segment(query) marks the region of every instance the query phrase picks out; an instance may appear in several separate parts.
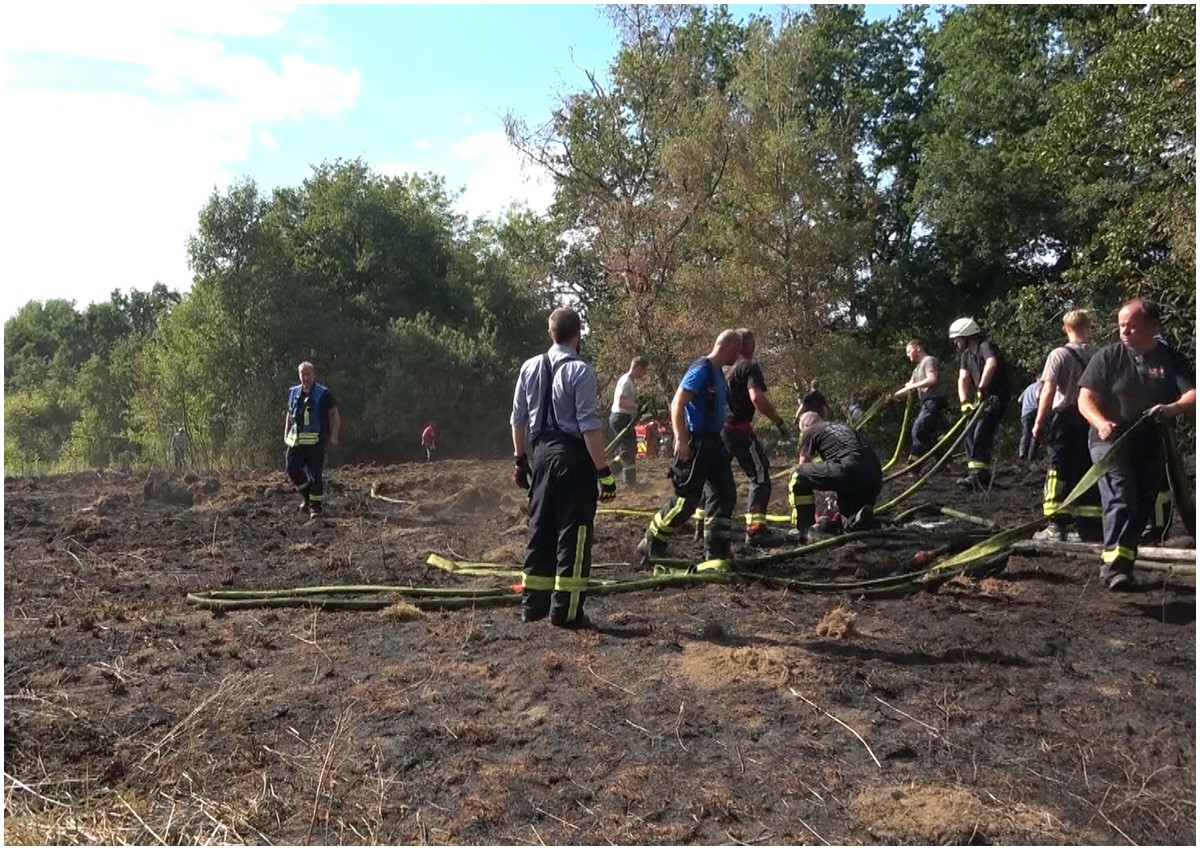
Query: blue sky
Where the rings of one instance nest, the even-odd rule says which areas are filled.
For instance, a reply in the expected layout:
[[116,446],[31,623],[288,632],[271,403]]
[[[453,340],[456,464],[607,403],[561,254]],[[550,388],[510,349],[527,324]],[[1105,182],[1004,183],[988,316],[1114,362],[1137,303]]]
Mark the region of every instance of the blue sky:
[[[157,280],[183,292],[191,285],[184,244],[207,197],[239,177],[251,177],[264,189],[298,185],[320,161],[360,157],[380,173],[439,172],[461,196],[458,209],[470,216],[494,216],[516,201],[544,210],[552,194],[551,184],[523,165],[504,139],[502,116],[511,111],[536,126],[548,117],[560,93],[585,87],[585,69],[603,73],[616,50],[616,38],[599,5],[298,5],[260,0],[160,3],[8,3],[0,14],[0,116],[6,129],[0,141],[0,276],[4,319],[30,299],[71,298],[78,307],[107,299],[112,289],[149,289]],[[730,4],[733,15],[778,14],[778,6]],[[890,15],[896,6],[872,7],[871,17]]]

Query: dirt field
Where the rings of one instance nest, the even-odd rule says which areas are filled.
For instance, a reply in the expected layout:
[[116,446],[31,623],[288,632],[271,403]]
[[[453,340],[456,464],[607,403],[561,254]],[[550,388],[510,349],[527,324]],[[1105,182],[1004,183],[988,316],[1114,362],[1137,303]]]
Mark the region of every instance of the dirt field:
[[[1090,560],[1013,556],[1000,574],[888,600],[798,592],[757,582],[638,592],[588,600],[598,630],[574,633],[520,622],[514,606],[424,613],[404,604],[376,612],[282,608],[215,613],[185,603],[187,591],[335,584],[497,585],[496,578],[462,578],[425,566],[430,552],[515,565],[524,547],[523,497],[509,482],[506,461],[334,468],[328,516],[307,522],[281,472],[149,479],[108,473],[5,481],[4,837],[8,843],[286,843],[683,844],[942,843],[1195,844],[1196,652],[1194,580],[1142,575],[1138,592],[1116,595],[1101,589]],[[1039,512],[1040,478],[1008,470],[992,494],[960,495],[946,472],[920,496],[1013,526]],[[788,565],[782,572],[812,578],[880,575],[910,563],[921,543],[851,544]],[[605,516],[597,522],[596,563],[628,561],[646,518]],[[661,465],[642,465],[643,488],[619,493],[617,507],[657,507],[668,489]],[[646,575],[629,567],[603,567],[596,577]],[[778,486],[771,509],[786,513],[786,493]],[[406,504],[371,498],[372,487]],[[699,554],[689,537],[675,552]]]

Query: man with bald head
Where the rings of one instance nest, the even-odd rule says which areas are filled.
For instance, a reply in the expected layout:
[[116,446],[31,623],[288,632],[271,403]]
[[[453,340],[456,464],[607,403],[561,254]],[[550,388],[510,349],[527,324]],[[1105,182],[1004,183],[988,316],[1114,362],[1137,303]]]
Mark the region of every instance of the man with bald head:
[[1164,476],[1165,459],[1163,443],[1166,423],[1182,412],[1195,410],[1195,371],[1181,354],[1159,343],[1160,312],[1157,303],[1137,297],[1122,306],[1118,316],[1120,341],[1102,349],[1090,359],[1079,380],[1078,410],[1089,423],[1089,450],[1094,463],[1109,454],[1115,441],[1149,413],[1150,421],[1139,426],[1138,432],[1130,434],[1114,464],[1099,480],[1104,541],[1100,577],[1111,591],[1130,588],[1139,540]]
[[798,463],[791,477],[790,487],[793,528],[788,534],[799,542],[814,542],[815,509],[814,490],[832,491],[836,494],[838,510],[847,531],[875,528],[873,508],[882,487],[882,472],[879,460],[862,433],[841,422],[828,422],[816,411],[807,411],[799,417],[800,443]]
[[706,496],[704,534],[706,560],[727,558],[730,552],[730,520],[736,497],[730,457],[721,436],[726,414],[728,389],[722,369],[733,365],[741,354],[741,336],[736,330],[725,330],[717,338],[709,354],[696,360],[688,369],[671,402],[671,417],[675,437],[674,462],[671,468],[675,496],[652,519],[644,538],[637,546],[637,559],[644,565],[666,555],[668,541],[678,528],[691,517],[701,498]]

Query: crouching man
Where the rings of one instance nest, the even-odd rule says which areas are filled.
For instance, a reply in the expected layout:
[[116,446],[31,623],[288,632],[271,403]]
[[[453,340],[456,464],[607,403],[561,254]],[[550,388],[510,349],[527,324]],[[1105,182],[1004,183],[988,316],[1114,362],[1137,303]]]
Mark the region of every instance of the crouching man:
[[801,438],[798,463],[791,477],[790,494],[793,527],[788,536],[791,540],[813,542],[819,535],[813,532],[815,521],[814,490],[833,491],[836,495],[838,512],[844,519],[846,531],[866,530],[877,526],[872,510],[882,488],[882,472],[879,460],[862,433],[841,422],[827,422],[814,410],[801,415],[799,425]]

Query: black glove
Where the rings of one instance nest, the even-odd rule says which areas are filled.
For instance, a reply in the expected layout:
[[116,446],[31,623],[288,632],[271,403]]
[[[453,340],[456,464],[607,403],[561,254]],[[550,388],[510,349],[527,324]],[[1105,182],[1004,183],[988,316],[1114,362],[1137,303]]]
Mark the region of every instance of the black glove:
[[602,469],[597,471],[600,489],[599,497],[600,501],[609,501],[616,497],[616,483],[609,466],[606,466]]
[[531,485],[530,479],[531,473],[528,458],[526,454],[514,455],[514,466],[512,478],[515,485],[524,490],[529,490]]

